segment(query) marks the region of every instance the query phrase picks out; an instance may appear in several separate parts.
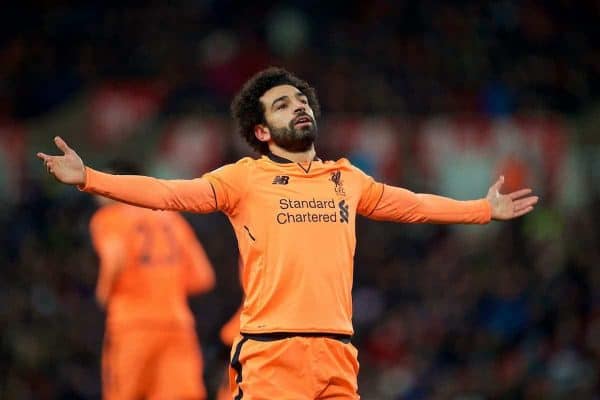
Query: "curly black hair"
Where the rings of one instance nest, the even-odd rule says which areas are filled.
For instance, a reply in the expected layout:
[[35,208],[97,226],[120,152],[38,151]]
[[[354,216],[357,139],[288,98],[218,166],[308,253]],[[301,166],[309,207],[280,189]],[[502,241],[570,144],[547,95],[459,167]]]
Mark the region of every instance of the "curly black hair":
[[266,122],[264,114],[265,110],[263,104],[259,101],[265,92],[276,86],[283,85],[290,85],[295,87],[307,96],[308,102],[313,111],[316,119],[320,114],[320,108],[315,89],[306,82],[284,69],[276,67],[270,67],[259,72],[249,79],[235,97],[231,105],[231,114],[235,121],[237,131],[249,144],[254,149],[263,155],[269,152],[268,143],[259,141],[256,137],[254,131],[255,126]]

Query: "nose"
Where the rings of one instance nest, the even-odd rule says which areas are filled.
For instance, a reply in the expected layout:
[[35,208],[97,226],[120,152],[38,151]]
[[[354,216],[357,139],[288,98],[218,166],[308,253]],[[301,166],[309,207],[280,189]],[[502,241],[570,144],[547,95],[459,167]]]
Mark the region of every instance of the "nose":
[[305,104],[301,102],[297,102],[294,109],[294,113],[297,114],[306,113],[306,104]]

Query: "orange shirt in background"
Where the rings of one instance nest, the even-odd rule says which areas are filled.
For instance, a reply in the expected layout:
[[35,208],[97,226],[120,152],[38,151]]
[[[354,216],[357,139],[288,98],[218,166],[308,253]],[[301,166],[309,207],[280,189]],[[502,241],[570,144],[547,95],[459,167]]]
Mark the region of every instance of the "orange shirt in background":
[[91,220],[90,228],[93,244],[100,260],[100,268],[97,286],[97,296],[106,301],[107,315],[107,327],[112,328],[161,324],[172,326],[193,326],[193,318],[187,302],[188,294],[198,293],[210,290],[214,285],[215,279],[212,267],[201,245],[196,238],[192,229],[182,216],[173,212],[159,212],[118,203],[100,207]]

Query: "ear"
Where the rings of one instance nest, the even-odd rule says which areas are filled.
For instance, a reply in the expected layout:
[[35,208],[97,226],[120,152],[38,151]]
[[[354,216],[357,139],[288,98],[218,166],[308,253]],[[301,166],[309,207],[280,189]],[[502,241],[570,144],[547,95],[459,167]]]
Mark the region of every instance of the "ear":
[[257,139],[262,142],[267,142],[271,140],[270,130],[269,129],[266,125],[261,124],[257,125],[256,125],[254,129],[254,133]]

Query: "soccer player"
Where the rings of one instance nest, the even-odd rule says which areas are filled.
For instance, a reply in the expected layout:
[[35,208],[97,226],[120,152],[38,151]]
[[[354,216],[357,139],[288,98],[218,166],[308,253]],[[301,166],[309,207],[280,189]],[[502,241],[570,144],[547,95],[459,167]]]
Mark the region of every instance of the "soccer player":
[[182,210],[201,213],[221,211],[227,215],[235,231],[243,265],[242,282],[245,296],[240,321],[241,334],[234,344],[231,358],[234,399],[358,399],[357,378],[358,370],[357,351],[351,343],[353,331],[351,294],[355,245],[355,222],[357,214],[373,219],[409,223],[453,223],[486,224],[492,219],[507,220],[521,216],[531,211],[538,199],[528,188],[501,195],[502,177],[490,187],[485,198],[463,201],[427,194],[416,194],[408,190],[377,182],[343,158],[336,161],[323,161],[316,155],[315,144],[319,106],[315,91],[309,84],[283,69],[270,68],[256,74],[245,84],[232,103],[232,112],[241,134],[261,155],[259,159],[245,158],[192,180],[164,180],[140,176],[120,176],[102,173],[84,165],[80,157],[59,137],[54,138],[56,145],[64,154],[55,156],[38,153],[49,173],[61,182],[78,186],[81,190],[153,209]]
[[[201,245],[196,238],[192,229],[182,216],[174,212],[158,212],[121,203],[98,195],[100,207],[91,219],[90,228],[94,247],[99,257],[100,267],[96,293],[97,301],[108,311],[102,359],[103,398],[107,400],[164,399],[198,400],[207,398],[202,378],[203,362],[192,315],[187,303],[187,296],[205,292],[213,288],[215,281],[213,269]],[[135,173],[135,167],[125,162],[113,162],[111,170],[122,173]]]

